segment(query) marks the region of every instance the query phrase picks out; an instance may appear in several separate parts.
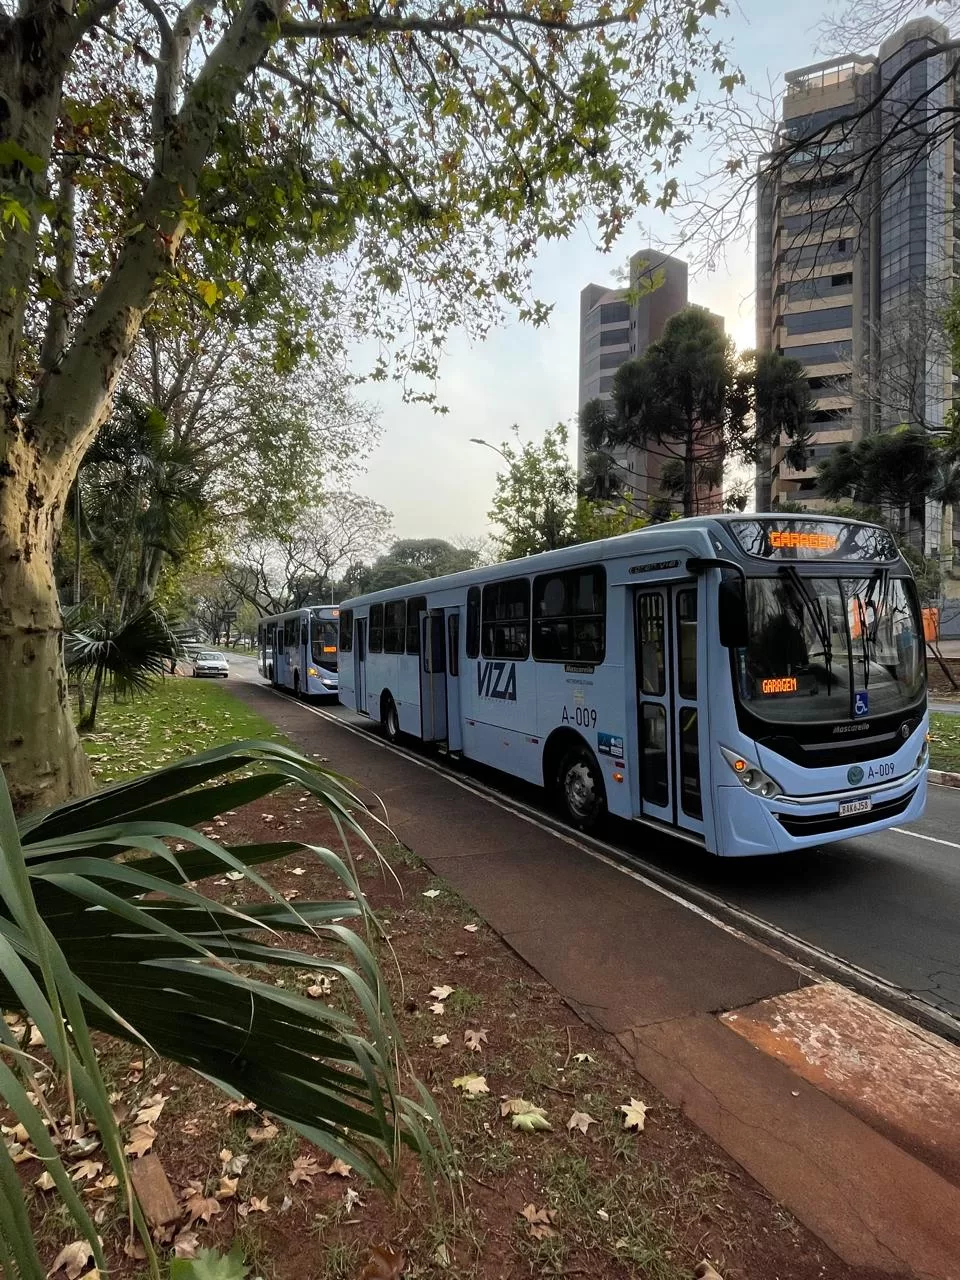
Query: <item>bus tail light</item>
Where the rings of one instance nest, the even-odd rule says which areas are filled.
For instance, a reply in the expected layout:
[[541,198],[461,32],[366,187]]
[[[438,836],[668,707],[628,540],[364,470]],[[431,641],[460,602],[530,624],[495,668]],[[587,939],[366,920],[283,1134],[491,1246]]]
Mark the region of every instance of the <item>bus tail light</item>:
[[753,793],[769,799],[779,795],[781,791],[780,785],[750,760],[724,747],[720,747],[720,752],[743,786]]

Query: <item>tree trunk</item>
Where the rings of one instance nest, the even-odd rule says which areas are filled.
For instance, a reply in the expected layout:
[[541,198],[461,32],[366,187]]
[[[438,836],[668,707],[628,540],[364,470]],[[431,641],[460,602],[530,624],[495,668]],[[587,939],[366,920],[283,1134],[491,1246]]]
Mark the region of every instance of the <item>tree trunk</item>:
[[0,671],[3,675],[0,703],[0,762],[17,811],[51,806],[91,789],[91,776],[71,715],[63,657],[62,622],[52,567],[52,550],[58,522],[56,510],[44,499],[27,466],[0,471]]
[[683,496],[684,516],[689,517],[697,514],[696,507],[696,484],[695,467],[696,459],[695,454],[696,440],[693,420],[689,419],[688,424],[683,463],[684,469]]

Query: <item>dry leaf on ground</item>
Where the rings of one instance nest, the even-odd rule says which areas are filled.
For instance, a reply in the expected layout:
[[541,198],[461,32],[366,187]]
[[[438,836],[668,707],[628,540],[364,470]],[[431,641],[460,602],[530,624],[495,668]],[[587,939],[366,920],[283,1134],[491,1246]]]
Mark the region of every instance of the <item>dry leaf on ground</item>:
[[223,1148],[220,1152],[220,1158],[222,1166],[221,1173],[225,1176],[237,1177],[242,1174],[250,1158],[248,1154],[234,1154],[231,1149]]
[[198,1233],[188,1230],[183,1230],[175,1238],[173,1244],[174,1256],[178,1258],[190,1259],[195,1258],[199,1242]]
[[149,1124],[143,1124],[135,1127],[130,1133],[128,1142],[124,1148],[125,1154],[140,1157],[150,1152],[156,1138],[156,1132],[153,1126]]
[[435,1048],[441,1048],[450,1044],[450,1040],[447,1034],[443,1033],[443,1034],[432,1036],[432,1043]]
[[205,1195],[202,1183],[195,1181],[191,1181],[184,1192],[182,1197],[189,1219],[190,1226],[199,1219],[205,1222],[209,1223],[211,1217],[221,1212],[221,1206],[215,1197]]
[[70,1172],[70,1177],[72,1181],[77,1182],[87,1181],[89,1179],[95,1178],[103,1171],[103,1166],[102,1162],[97,1162],[84,1160]]
[[440,985],[434,987],[429,993],[430,997],[438,1001],[444,1001],[453,993],[454,988],[448,985]]
[[444,1004],[438,1001],[429,1006],[430,1011],[436,1015],[444,1015]]
[[525,1132],[532,1132],[538,1130],[551,1130],[552,1128],[543,1109],[521,1098],[501,1099],[501,1117],[511,1116],[511,1126]]
[[589,1125],[598,1123],[596,1119],[585,1112],[575,1111],[571,1115],[566,1126],[569,1131],[577,1129],[586,1135]]
[[464,1044],[469,1051],[480,1052],[482,1043],[488,1043],[488,1031],[484,1028],[479,1029],[468,1029],[464,1031]]
[[479,927],[477,924],[468,924],[463,926],[464,930],[473,933],[477,932]]
[[694,1271],[695,1280],[722,1280],[721,1276],[708,1260],[703,1260],[697,1266]]
[[167,1099],[163,1095],[156,1094],[144,1100],[136,1114],[134,1120],[134,1125],[155,1124],[161,1113]]
[[215,1195],[218,1200],[223,1200],[233,1198],[237,1193],[239,1177],[230,1178],[222,1175]]
[[288,1177],[290,1184],[295,1186],[301,1182],[309,1182],[321,1171],[318,1161],[312,1157],[306,1156],[296,1157]]
[[544,1208],[539,1209],[531,1203],[525,1206],[521,1213],[528,1223],[530,1234],[538,1240],[554,1238],[558,1235],[552,1226],[556,1216],[555,1211]]
[[352,1167],[339,1158],[334,1158],[329,1166],[322,1170],[323,1173],[330,1176],[338,1176],[344,1178],[350,1178]]
[[400,1280],[403,1274],[406,1263],[405,1255],[400,1251],[394,1249],[388,1245],[372,1247],[369,1252],[369,1256],[360,1274],[360,1280]]
[[489,1089],[485,1077],[481,1075],[471,1073],[452,1080],[452,1087],[462,1089],[467,1095],[477,1095],[489,1093]]
[[315,999],[330,995],[332,991],[332,983],[331,978],[326,975],[320,974],[315,975],[315,982],[305,990],[307,995]]
[[277,1126],[268,1121],[261,1127],[251,1127],[246,1130],[247,1135],[254,1144],[262,1144],[270,1141],[276,1137],[279,1131]]
[[622,1104],[619,1108],[624,1114],[623,1128],[630,1130],[643,1131],[645,1124],[645,1119],[648,1109],[646,1104],[631,1097],[628,1104]]
[[249,1212],[260,1212],[265,1213],[269,1212],[269,1204],[268,1197],[264,1197],[260,1198],[255,1196],[251,1196],[247,1206]]
[[573,1061],[579,1064],[581,1064],[595,1061],[594,1057],[590,1054],[585,1052],[580,1052],[573,1055]]
[[49,1272],[48,1277],[60,1270],[64,1269],[69,1280],[76,1280],[86,1269],[93,1259],[93,1255],[89,1243],[85,1240],[74,1242],[63,1247],[57,1256]]
[[51,1191],[56,1185],[55,1181],[48,1170],[44,1170],[39,1177],[35,1180],[34,1185],[42,1191]]

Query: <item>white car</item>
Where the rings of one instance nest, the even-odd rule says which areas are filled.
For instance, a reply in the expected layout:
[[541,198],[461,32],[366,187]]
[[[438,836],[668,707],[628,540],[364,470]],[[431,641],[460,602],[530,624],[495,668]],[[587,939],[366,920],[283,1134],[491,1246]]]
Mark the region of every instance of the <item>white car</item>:
[[202,650],[193,658],[193,677],[209,676],[226,678],[229,674],[229,665],[225,656],[219,652]]

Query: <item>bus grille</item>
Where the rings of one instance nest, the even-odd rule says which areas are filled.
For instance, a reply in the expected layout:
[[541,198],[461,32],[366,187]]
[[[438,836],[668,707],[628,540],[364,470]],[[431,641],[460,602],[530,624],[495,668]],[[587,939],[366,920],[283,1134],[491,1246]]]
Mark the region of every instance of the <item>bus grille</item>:
[[785,830],[792,835],[801,836],[825,834],[857,828],[883,819],[896,817],[907,809],[916,792],[916,787],[906,794],[893,800],[877,803],[868,812],[841,817],[835,814],[799,815],[776,813],[776,817]]

